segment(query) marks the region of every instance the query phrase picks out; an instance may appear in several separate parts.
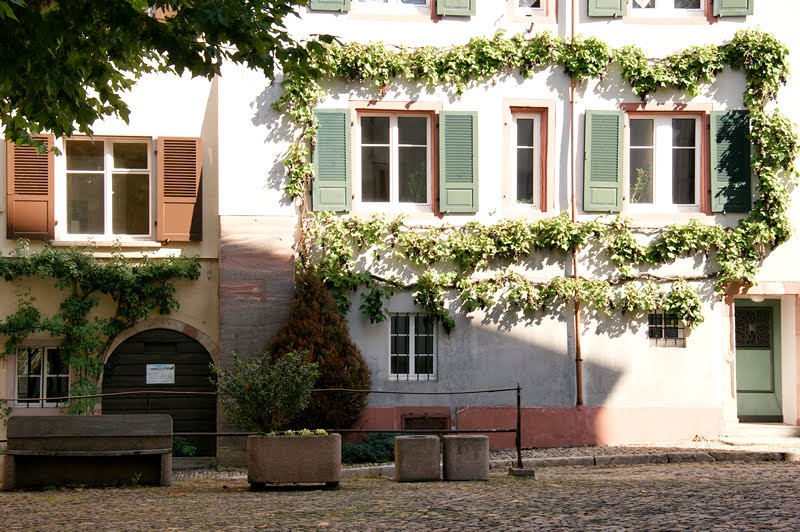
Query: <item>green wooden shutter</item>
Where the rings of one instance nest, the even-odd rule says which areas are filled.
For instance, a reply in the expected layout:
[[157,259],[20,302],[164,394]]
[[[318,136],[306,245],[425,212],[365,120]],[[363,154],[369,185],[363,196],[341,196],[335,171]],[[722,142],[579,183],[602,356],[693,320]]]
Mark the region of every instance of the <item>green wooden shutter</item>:
[[317,211],[349,211],[351,206],[350,131],[350,112],[346,109],[336,109],[332,110],[319,110],[315,111],[318,121],[317,139],[313,155],[314,165],[314,177],[312,183],[312,210]]
[[319,11],[327,11],[348,12],[350,5],[350,0],[310,0],[308,4],[309,9]]
[[754,0],[714,0],[713,5],[713,12],[715,16],[722,17],[738,17],[752,15],[754,11]]
[[440,113],[439,136],[440,163],[439,190],[439,201],[440,211],[444,213],[477,213],[478,205],[477,132],[477,113],[451,111]]
[[437,0],[436,4],[437,14],[445,16],[474,16],[476,13],[476,6],[477,0]]
[[710,122],[711,206],[712,212],[748,212],[751,207],[751,173],[750,162],[749,117],[747,111],[741,110],[711,112]]
[[588,0],[588,15],[591,17],[619,17],[627,14],[626,0]]
[[621,210],[622,199],[623,127],[623,111],[587,111],[585,121],[584,194],[584,212],[617,212]]

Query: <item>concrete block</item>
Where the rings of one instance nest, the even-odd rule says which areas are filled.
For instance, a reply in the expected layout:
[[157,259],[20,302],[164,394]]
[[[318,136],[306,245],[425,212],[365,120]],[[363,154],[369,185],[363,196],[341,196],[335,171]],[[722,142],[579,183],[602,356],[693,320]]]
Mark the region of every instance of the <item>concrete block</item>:
[[784,460],[787,462],[800,462],[800,453],[796,452],[786,452],[784,455]]
[[531,468],[518,468],[512,467],[508,469],[509,476],[512,476],[525,478],[536,479],[535,473],[535,469]]
[[576,466],[595,466],[594,457],[590,456],[565,456],[563,457],[551,457],[535,458],[522,461],[525,468],[543,467],[553,467]]
[[395,480],[399,482],[413,482],[436,481],[440,479],[440,446],[439,437],[434,435],[407,435],[395,437],[394,443],[395,465]]
[[484,435],[444,435],[443,439],[443,476],[444,480],[460,481],[489,480],[489,437]]

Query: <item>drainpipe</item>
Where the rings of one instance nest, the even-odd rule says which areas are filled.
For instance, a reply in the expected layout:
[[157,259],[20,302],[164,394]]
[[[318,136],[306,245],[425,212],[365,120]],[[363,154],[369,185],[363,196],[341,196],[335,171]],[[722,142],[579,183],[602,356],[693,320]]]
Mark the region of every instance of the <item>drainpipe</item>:
[[[570,141],[569,145],[570,157],[571,193],[571,219],[574,223],[577,219],[576,197],[575,150],[575,80],[570,77],[570,121],[569,125]],[[574,304],[574,321],[575,355],[576,401],[576,406],[583,406],[583,392],[582,359],[580,325],[580,302],[576,292]],[[576,14],[576,0],[571,0],[571,41],[575,40]],[[577,250],[573,250],[572,254],[573,266],[573,275],[575,279],[579,279]]]

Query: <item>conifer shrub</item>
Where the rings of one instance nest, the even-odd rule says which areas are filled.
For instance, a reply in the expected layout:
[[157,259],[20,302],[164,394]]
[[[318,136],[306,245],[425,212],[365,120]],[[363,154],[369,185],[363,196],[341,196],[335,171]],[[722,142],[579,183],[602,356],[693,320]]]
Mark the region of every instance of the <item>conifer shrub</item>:
[[[290,308],[290,314],[287,323],[274,335],[269,350],[273,357],[295,351],[304,352],[307,361],[316,364],[320,375],[315,384],[317,389],[336,388],[367,390],[371,387],[370,370],[359,349],[351,339],[347,322],[338,312],[336,303],[311,265],[298,266],[295,296]],[[347,392],[314,392],[308,407],[301,416],[298,425],[311,428],[347,428],[352,426],[366,408],[368,394]]]

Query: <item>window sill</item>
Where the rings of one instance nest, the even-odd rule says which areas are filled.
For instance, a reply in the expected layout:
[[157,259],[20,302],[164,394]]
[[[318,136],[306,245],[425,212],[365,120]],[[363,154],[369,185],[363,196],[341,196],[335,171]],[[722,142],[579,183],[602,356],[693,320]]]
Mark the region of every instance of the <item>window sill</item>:
[[120,248],[131,249],[135,248],[142,249],[160,249],[162,246],[161,242],[148,240],[122,240],[118,241],[96,240],[90,240],[55,240],[51,243],[53,247],[83,247],[106,248]]
[[627,15],[622,17],[623,24],[634,24],[655,25],[659,26],[664,25],[710,25],[716,20],[712,17],[704,15],[670,16]]
[[623,210],[622,214],[627,217],[632,219],[637,225],[648,227],[663,227],[667,225],[672,225],[676,223],[684,223],[692,220],[696,220],[707,225],[712,225],[716,223],[715,217],[699,211],[691,212],[662,211],[656,212],[650,212]]

